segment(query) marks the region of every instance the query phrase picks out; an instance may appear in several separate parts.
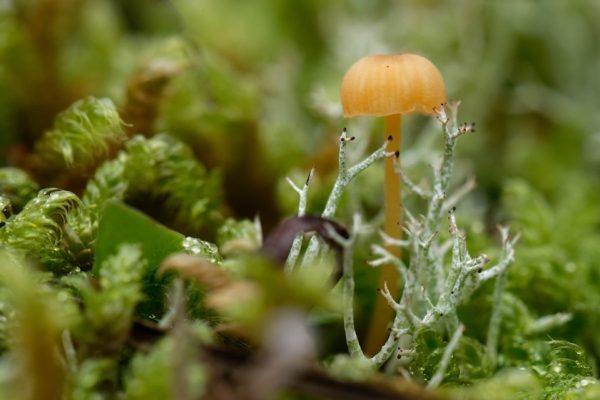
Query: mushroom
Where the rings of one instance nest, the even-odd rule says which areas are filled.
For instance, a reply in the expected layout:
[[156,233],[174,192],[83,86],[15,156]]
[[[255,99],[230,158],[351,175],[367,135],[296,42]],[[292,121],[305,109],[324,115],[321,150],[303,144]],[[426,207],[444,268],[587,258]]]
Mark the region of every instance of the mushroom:
[[[401,115],[415,112],[430,115],[435,115],[434,108],[445,102],[446,98],[443,79],[439,71],[428,59],[415,54],[406,53],[391,55],[371,55],[362,58],[352,65],[345,75],[343,80],[340,95],[345,117],[364,116],[384,116],[384,136],[388,141],[387,151],[392,152],[399,158],[401,143]],[[399,239],[401,235],[401,213],[400,178],[394,167],[395,159],[388,157],[385,161],[384,192],[384,231],[388,236]],[[367,338],[366,351],[372,353],[383,343],[387,324],[393,313],[382,297],[378,297],[373,318]],[[398,275],[393,265],[384,265],[380,277],[380,287],[386,282],[392,295],[397,295]],[[388,249],[398,256],[401,255],[398,248]]]

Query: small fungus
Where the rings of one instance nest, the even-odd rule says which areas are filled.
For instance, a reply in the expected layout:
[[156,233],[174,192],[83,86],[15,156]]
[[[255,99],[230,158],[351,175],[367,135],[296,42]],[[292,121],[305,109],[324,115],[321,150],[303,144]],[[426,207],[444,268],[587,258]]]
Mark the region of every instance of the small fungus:
[[[427,59],[418,55],[406,53],[391,55],[371,55],[362,58],[352,65],[343,78],[340,96],[345,117],[364,116],[377,116],[384,117],[384,136],[388,141],[387,151],[397,156],[385,158],[384,197],[385,233],[394,238],[401,238],[401,213],[400,178],[395,169],[401,146],[401,115],[415,112],[428,115],[435,115],[434,107],[446,102],[446,97],[443,79],[437,68]],[[391,311],[383,298],[378,298],[376,303],[374,317],[368,337],[366,348],[368,352],[374,351],[384,340],[384,329],[391,317]],[[387,282],[392,296],[397,293],[398,275],[393,266],[384,265],[379,283]],[[389,249],[399,256],[399,249]]]

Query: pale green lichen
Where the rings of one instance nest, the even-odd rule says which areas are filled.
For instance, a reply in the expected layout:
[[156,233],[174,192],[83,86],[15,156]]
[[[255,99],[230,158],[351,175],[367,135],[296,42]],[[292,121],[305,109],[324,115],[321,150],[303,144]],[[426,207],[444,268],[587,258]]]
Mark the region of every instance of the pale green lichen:
[[[345,249],[343,287],[344,325],[348,349],[352,357],[367,360],[375,367],[381,367],[395,352],[398,357],[387,364],[389,372],[408,371],[413,378],[427,381],[430,387],[435,387],[445,380],[468,382],[476,378],[471,374],[455,374],[460,368],[464,371],[477,364],[485,376],[491,372],[490,357],[494,360],[500,326],[500,313],[496,311],[491,323],[488,351],[480,344],[474,347],[470,339],[462,335],[464,328],[458,319],[457,308],[484,282],[504,274],[514,258],[515,238],[509,238],[507,229],[503,231],[503,250],[497,263],[491,267],[484,268],[489,259],[486,255],[471,256],[467,248],[465,235],[459,230],[453,207],[448,210],[449,237],[438,234],[442,227],[442,216],[450,200],[454,203],[459,196],[449,198],[448,194],[454,163],[455,146],[458,138],[474,129],[469,124],[457,124],[457,103],[442,105],[437,111],[437,118],[442,124],[444,151],[441,161],[435,168],[430,192],[416,185],[398,168],[398,172],[408,188],[426,203],[426,213],[418,219],[406,210],[405,239],[399,240],[382,235],[385,245],[401,247],[408,255],[408,262],[395,256],[383,246],[373,245],[374,260],[369,263],[373,266],[388,264],[394,265],[402,279],[404,287],[397,300],[385,287],[380,291],[396,314],[387,340],[380,351],[369,359],[363,354],[354,325],[353,239],[338,238],[339,244]],[[347,139],[344,131],[340,145],[340,173],[324,214],[335,210],[336,201],[348,180],[343,149]],[[307,249],[304,262],[309,262],[315,255],[317,241],[313,238]],[[375,153],[357,165],[369,166],[371,161],[384,156],[382,147],[377,158]],[[505,285],[499,284],[496,298],[499,303]],[[469,347],[474,357],[461,357]],[[354,235],[358,234],[358,227],[354,226]]]
[[[328,198],[327,202],[321,215],[324,217],[333,217],[335,214],[345,190],[349,183],[359,174],[375,162],[385,157],[394,156],[394,153],[389,153],[385,150],[388,144],[387,141],[375,151],[368,156],[351,167],[347,167],[347,160],[346,149],[347,143],[353,141],[355,137],[348,137],[345,128],[340,137],[338,159],[339,168],[338,175]],[[309,242],[301,265],[309,265],[314,262],[320,251],[321,245],[320,241],[316,237],[312,237]],[[288,270],[292,270],[293,266],[288,266]]]

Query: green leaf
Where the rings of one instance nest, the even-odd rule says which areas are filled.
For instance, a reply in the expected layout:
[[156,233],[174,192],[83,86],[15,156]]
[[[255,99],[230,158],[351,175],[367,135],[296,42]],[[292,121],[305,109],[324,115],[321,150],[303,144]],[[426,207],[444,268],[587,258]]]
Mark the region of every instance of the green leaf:
[[182,244],[184,239],[182,234],[169,229],[140,212],[118,201],[111,200],[107,203],[100,221],[96,243],[94,267],[93,271],[96,276],[100,266],[107,258],[116,253],[117,247],[122,243],[140,243],[144,257],[148,261],[149,269],[155,270],[166,256],[172,253],[183,250]]
[[92,271],[95,276],[99,276],[101,267],[104,261],[117,252],[118,246],[123,243],[138,243],[142,251],[142,257],[148,263],[144,275],[144,293],[147,299],[138,306],[138,311],[143,317],[155,320],[163,313],[165,292],[167,280],[156,278],[156,271],[164,259],[172,253],[184,251],[184,242],[186,238],[181,234],[167,228],[140,212],[120,202],[112,200],[107,203],[100,221],[96,243],[94,267]]

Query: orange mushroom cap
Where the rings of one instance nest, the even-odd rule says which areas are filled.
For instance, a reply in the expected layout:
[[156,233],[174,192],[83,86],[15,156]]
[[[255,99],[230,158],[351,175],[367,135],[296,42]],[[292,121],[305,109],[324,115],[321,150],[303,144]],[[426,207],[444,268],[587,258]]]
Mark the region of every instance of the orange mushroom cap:
[[443,79],[437,68],[428,59],[415,54],[405,53],[394,55],[371,55],[362,58],[352,65],[345,75],[341,87],[341,100],[345,116],[350,117],[362,115],[381,116],[417,112],[430,115],[435,114],[433,109],[446,101],[445,89]]

